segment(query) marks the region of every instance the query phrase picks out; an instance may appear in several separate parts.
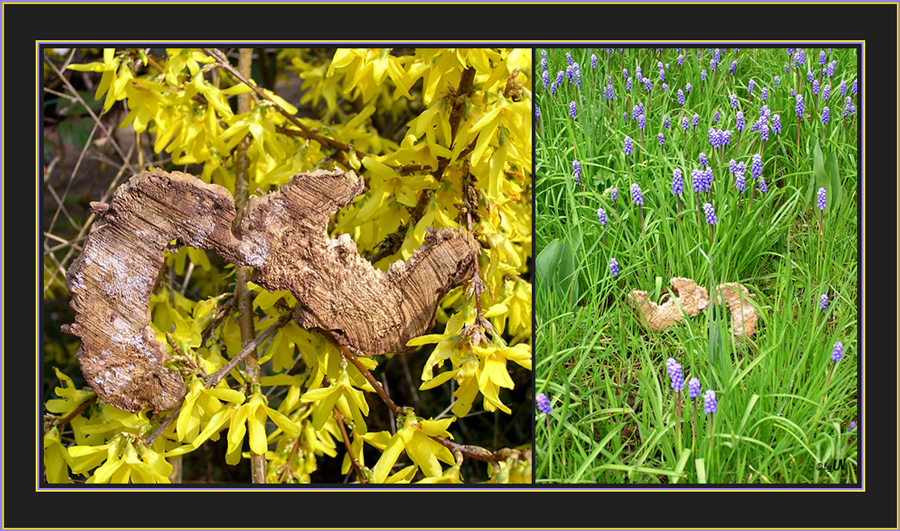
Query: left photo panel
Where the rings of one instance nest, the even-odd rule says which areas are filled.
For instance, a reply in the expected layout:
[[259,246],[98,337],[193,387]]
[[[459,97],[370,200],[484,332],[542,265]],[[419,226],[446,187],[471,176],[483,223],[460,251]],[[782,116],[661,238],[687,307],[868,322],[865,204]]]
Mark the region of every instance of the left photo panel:
[[168,43],[41,44],[39,207],[40,307],[37,422],[44,441],[36,465],[41,488],[89,484],[288,484],[339,485],[531,483],[535,401],[532,368],[532,121],[532,50],[528,48],[265,48],[242,43],[188,48]]

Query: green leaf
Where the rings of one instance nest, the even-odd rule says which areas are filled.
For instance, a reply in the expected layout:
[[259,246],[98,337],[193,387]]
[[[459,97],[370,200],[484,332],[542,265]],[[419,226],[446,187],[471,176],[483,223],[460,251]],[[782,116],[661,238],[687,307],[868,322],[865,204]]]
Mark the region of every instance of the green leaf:
[[827,176],[827,180],[830,186],[826,186],[826,190],[830,192],[829,201],[826,209],[826,213],[830,209],[838,210],[843,201],[845,193],[842,188],[839,173],[837,158],[836,154],[832,151],[828,156],[824,164],[824,168]]
[[813,203],[814,197],[819,188],[826,188],[826,193],[831,190],[832,184],[831,179],[826,171],[825,157],[818,142],[816,142],[813,153],[813,175],[811,176],[808,188],[804,197],[805,203],[808,206]]
[[562,242],[558,239],[554,239],[540,252],[535,260],[535,268],[539,289],[549,289],[554,283],[562,251]]
[[88,143],[91,136],[93,125],[92,120],[80,118],[63,120],[59,125],[58,132],[61,140],[66,145],[76,149],[83,149]]
[[568,237],[561,245],[562,247],[558,270],[557,283],[562,293],[566,294],[571,304],[578,299],[578,286],[576,272],[575,244]]
[[[102,109],[103,101],[99,100],[94,100],[94,95],[92,91],[76,91],[82,100],[70,100],[66,98],[60,98],[56,100],[56,112],[61,117],[73,117],[88,114],[88,108],[98,113]],[[87,103],[87,109],[85,106],[82,102]]]

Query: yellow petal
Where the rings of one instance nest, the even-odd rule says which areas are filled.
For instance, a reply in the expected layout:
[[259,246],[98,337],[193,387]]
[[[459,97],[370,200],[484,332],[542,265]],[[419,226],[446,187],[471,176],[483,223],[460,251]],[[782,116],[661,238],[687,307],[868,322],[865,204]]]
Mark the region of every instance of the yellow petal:
[[404,449],[402,434],[408,430],[400,430],[391,438],[378,461],[373,469],[374,478],[376,483],[384,483],[400,454]]

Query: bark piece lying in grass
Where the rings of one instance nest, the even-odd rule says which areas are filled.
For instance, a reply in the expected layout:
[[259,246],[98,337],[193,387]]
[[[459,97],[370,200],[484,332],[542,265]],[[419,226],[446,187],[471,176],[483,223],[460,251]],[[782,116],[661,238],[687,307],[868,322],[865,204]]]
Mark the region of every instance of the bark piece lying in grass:
[[[629,305],[637,310],[643,321],[652,331],[659,332],[683,320],[678,308],[688,315],[696,315],[708,306],[710,300],[707,290],[690,279],[678,277],[669,280],[675,297],[670,297],[661,306],[650,300],[646,291],[634,290],[626,297]],[[732,316],[732,333],[737,336],[750,337],[756,333],[757,312],[749,300],[752,296],[744,285],[737,283],[726,283],[716,286],[717,302],[726,304]]]
[[732,332],[735,336],[744,337],[749,337],[754,335],[756,330],[757,312],[749,299],[755,295],[750,294],[746,287],[736,282],[732,283],[721,284],[716,288],[717,294],[717,301],[726,305],[731,313],[732,317]]
[[695,315],[708,306],[709,298],[707,290],[690,279],[680,277],[670,278],[670,283],[674,297],[669,297],[661,306],[650,300],[647,292],[639,290],[632,290],[627,299],[632,308],[637,309],[644,323],[652,330],[658,332],[683,320],[679,308],[687,315]]
[[175,371],[164,367],[166,348],[156,340],[150,323],[149,304],[154,284],[164,263],[164,251],[171,241],[213,251],[234,264],[254,266],[254,281],[269,290],[290,289],[298,301],[293,317],[303,326],[322,330],[359,356],[411,351],[406,342],[432,328],[438,303],[443,294],[472,277],[479,248],[473,234],[457,229],[428,230],[423,244],[408,261],[393,263],[387,273],[375,269],[358,255],[356,245],[346,234],[332,240],[327,237],[328,218],[362,192],[365,183],[357,173],[319,170],[295,176],[276,192],[249,200],[240,227],[232,232],[235,208],[231,194],[221,186],[205,183],[188,174],[155,170],[138,174],[117,190],[110,204],[92,203],[91,208],[101,216],[92,228],[82,252],[66,274],[76,321],[63,329],[83,339],[76,357],[89,384],[107,404],[132,412],[151,407],[157,412],[177,408],[186,393],[182,377]]

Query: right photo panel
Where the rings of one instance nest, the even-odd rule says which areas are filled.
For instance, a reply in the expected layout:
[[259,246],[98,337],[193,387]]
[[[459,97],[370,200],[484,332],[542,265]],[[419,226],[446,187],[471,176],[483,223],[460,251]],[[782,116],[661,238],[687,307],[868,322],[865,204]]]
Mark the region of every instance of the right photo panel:
[[858,343],[859,175],[858,160],[859,46],[806,42],[796,47],[737,48],[717,47],[536,48],[535,53],[535,379],[536,385],[535,484],[737,485],[852,484],[859,483],[859,368]]

